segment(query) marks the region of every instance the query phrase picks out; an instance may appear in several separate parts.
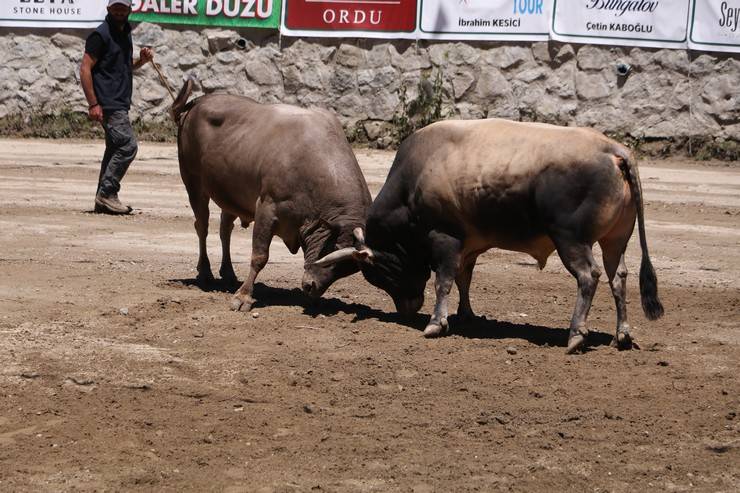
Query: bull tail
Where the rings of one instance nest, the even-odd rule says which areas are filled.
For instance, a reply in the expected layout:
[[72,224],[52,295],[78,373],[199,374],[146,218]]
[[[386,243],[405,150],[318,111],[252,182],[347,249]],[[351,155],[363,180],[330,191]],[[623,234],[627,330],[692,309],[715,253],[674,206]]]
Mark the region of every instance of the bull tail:
[[622,169],[626,176],[637,210],[638,228],[642,257],[640,271],[639,282],[642,307],[645,315],[650,320],[655,320],[663,316],[664,308],[658,297],[657,277],[649,256],[645,228],[643,199],[641,183],[637,164],[632,154],[621,149],[615,154],[622,159]]
[[192,78],[185,79],[185,81],[170,109],[170,114],[174,121],[179,127],[182,125],[183,118],[192,105],[192,101],[189,105],[188,99],[191,95],[194,83]]

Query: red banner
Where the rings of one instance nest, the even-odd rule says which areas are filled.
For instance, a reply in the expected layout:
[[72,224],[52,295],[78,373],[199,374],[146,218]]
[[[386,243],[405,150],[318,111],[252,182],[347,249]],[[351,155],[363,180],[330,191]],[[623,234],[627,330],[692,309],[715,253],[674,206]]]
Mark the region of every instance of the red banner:
[[300,31],[345,31],[368,32],[413,32],[416,27],[417,0],[285,0],[285,17],[284,24],[289,30]]

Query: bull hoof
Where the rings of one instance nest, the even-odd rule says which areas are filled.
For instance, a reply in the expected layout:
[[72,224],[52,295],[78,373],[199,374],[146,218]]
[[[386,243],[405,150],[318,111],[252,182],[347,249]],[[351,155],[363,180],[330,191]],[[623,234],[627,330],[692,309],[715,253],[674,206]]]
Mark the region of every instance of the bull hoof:
[[616,347],[617,349],[622,350],[640,349],[639,345],[638,345],[627,331],[620,331],[612,342],[612,346]]
[[219,274],[223,283],[228,286],[232,286],[238,283],[237,277],[233,269],[223,269],[223,268],[219,270]]
[[448,330],[448,322],[446,318],[442,318],[439,323],[431,323],[424,329],[423,336],[426,338],[431,338],[440,337],[446,334]]
[[203,287],[207,287],[212,286],[214,282],[214,278],[211,272],[205,273],[199,273],[196,278],[196,285]]
[[585,336],[581,334],[578,334],[573,336],[569,339],[567,348],[566,350],[566,354],[573,354],[578,351],[583,349],[585,345]]
[[240,297],[239,295],[235,295],[231,301],[231,309],[234,311],[238,311],[247,312],[251,310],[254,300],[251,296],[246,296]]
[[464,310],[458,309],[457,314],[457,315],[460,320],[460,321],[470,323],[468,322],[473,322],[477,317],[473,311],[471,310]]
[[236,275],[232,274],[230,275],[222,275],[221,277],[223,282],[225,286],[230,287],[230,288],[237,287],[239,283],[237,278]]

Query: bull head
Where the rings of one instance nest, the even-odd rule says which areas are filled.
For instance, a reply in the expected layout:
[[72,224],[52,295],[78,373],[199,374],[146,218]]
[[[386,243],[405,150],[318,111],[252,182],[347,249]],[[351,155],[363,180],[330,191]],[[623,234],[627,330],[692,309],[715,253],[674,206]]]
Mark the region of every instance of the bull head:
[[353,234],[356,246],[343,248],[331,253],[316,261],[314,265],[326,266],[350,259],[355,261],[360,268],[367,281],[387,292],[392,298],[399,313],[404,316],[409,316],[417,312],[421,308],[424,298],[424,287],[429,275],[427,266],[417,276],[403,271],[404,265],[395,257],[383,251],[375,251],[366,245],[363,230],[355,227]]
[[324,267],[332,265],[344,260],[352,259],[360,263],[372,264],[374,256],[373,251],[365,245],[363,229],[358,227],[353,230],[353,235],[355,239],[355,247],[348,247],[337,250],[329,254],[314,262],[314,265]]

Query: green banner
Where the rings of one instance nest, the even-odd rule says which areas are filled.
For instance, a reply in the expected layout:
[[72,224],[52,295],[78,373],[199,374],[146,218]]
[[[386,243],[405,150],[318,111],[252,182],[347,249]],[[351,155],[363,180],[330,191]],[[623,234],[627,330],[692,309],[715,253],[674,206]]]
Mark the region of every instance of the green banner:
[[130,21],[143,22],[211,26],[268,28],[277,29],[279,25],[280,19],[282,0],[133,0]]

